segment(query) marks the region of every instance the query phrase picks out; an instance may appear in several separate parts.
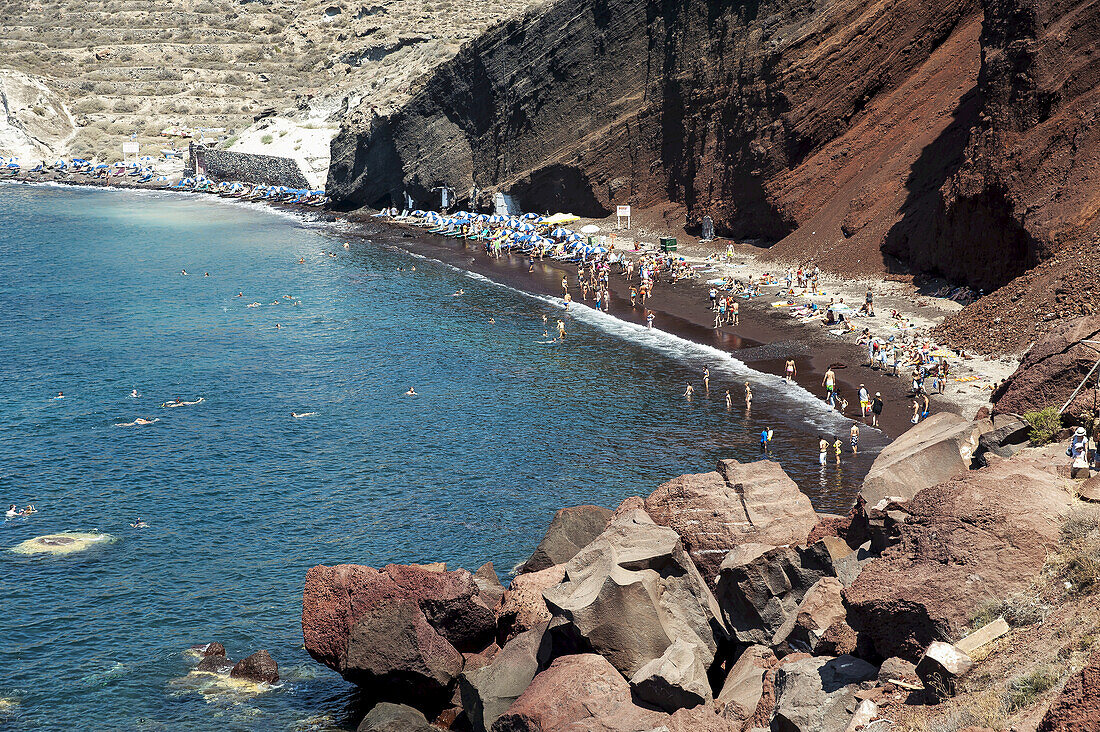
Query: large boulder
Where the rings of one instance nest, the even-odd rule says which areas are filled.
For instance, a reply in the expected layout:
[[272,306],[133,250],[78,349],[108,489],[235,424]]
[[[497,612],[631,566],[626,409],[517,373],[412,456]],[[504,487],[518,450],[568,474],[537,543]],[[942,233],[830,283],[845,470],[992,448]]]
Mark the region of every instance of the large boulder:
[[969,470],[983,429],[992,426],[982,422],[972,422],[951,412],[940,412],[914,425],[880,452],[865,477],[859,494],[863,504],[870,508],[889,503],[903,504],[909,501],[922,489],[941,483]]
[[473,575],[474,581],[478,588],[480,600],[495,613],[498,609],[504,593],[506,589],[500,581],[492,562],[487,562],[478,569]]
[[745,544],[730,552],[722,563],[715,594],[725,620],[733,636],[741,643],[775,646],[785,640],[793,628],[799,605],[805,595],[818,581],[832,573],[831,557],[825,545],[820,542],[808,547],[774,547],[757,544]]
[[775,679],[776,706],[771,726],[772,732],[844,732],[852,716],[848,708],[855,708],[855,692],[859,689],[855,685],[875,678],[878,670],[869,663],[851,656],[842,656],[834,658],[823,657],[807,658],[777,668]]
[[565,576],[565,565],[557,565],[543,570],[519,575],[513,579],[509,587],[504,593],[497,612],[498,640],[502,644],[519,634],[551,620],[552,616],[543,597],[543,591],[562,582]]
[[785,473],[777,462],[768,459],[745,464],[728,459],[719,461],[714,472],[680,476],[658,487],[645,501],[645,510],[657,524],[670,527],[681,537],[683,545],[708,582],[713,582],[726,555],[737,545],[751,543],[775,546],[803,543],[819,521],[810,500]]
[[676,638],[660,657],[649,662],[636,672],[630,680],[635,695],[639,700],[670,712],[685,708],[690,708],[708,703],[713,699],[703,655],[696,652],[695,647],[685,640]]
[[565,582],[544,591],[544,596],[555,617],[565,622],[569,630],[603,656],[625,677],[631,678],[652,661],[662,658],[677,639],[687,644],[704,668],[710,668],[720,643],[728,637],[716,601],[674,531],[654,523],[644,511],[634,510],[613,520],[604,532],[565,565]]
[[795,612],[795,622],[789,637],[790,642],[816,653],[823,638],[829,629],[845,627],[846,610],[843,604],[843,586],[840,580],[834,577],[823,577],[806,592]]
[[421,712],[409,706],[383,702],[374,706],[357,727],[357,732],[439,732],[427,720]]
[[544,537],[532,555],[520,569],[521,573],[538,571],[567,562],[604,530],[613,512],[609,509],[591,505],[584,505],[560,509],[555,515]]
[[901,542],[865,566],[853,585],[844,591],[850,625],[871,643],[878,657],[900,656],[915,663],[932,640],[956,636],[980,608],[1026,589],[1037,578],[1047,555],[1059,542],[1060,517],[1074,502],[1056,468],[1065,461],[1060,445],[1028,450],[977,471],[971,471],[957,479],[922,490],[910,501],[908,521],[900,525]]
[[[1100,339],[1100,315],[1090,315],[1068,321],[1044,333],[1025,355],[1017,369],[991,396],[995,414],[1008,412],[1022,414],[1049,406],[1061,407],[1096,363],[1098,357],[1096,351],[1080,341]],[[1071,414],[1093,408],[1094,390],[1082,389],[1067,411]]]
[[1100,727],[1100,651],[1093,654],[1085,666],[1068,678],[1062,690],[1054,700],[1040,722],[1037,732],[1093,732]]
[[266,650],[259,650],[234,665],[230,672],[230,677],[261,683],[276,684],[279,680],[278,664]]
[[478,585],[468,571],[405,565],[389,565],[380,570],[357,565],[321,566],[308,570],[303,598],[302,628],[306,648],[312,657],[339,672],[348,680],[361,685],[370,696],[406,702],[429,711],[445,702],[463,665],[463,652],[478,652],[492,642],[496,629],[494,613],[482,602]]
[[724,718],[741,725],[752,718],[764,694],[764,680],[766,673],[777,665],[776,655],[766,646],[753,645],[745,649],[730,670],[716,699],[716,706],[719,712]]
[[459,680],[462,703],[474,732],[483,732],[491,728],[493,724],[529,686],[545,659],[541,651],[546,628],[544,624],[520,634],[508,642],[490,662],[478,668],[464,671]]

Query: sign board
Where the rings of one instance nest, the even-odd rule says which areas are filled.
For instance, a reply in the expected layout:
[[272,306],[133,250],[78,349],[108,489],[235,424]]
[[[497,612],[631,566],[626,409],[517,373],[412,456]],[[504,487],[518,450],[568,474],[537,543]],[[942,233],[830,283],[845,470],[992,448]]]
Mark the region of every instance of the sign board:
[[626,228],[630,229],[631,207],[628,205],[617,205],[616,209],[617,221],[617,225],[621,227],[623,218],[626,217]]
[[122,150],[124,158],[128,158],[131,156],[137,157],[139,150],[139,143],[135,141],[127,141],[122,143]]

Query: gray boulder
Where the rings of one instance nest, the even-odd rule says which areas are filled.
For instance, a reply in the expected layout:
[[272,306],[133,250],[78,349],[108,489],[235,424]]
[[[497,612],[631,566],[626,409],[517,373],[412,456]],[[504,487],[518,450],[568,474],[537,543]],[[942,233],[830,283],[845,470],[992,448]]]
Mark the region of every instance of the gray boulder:
[[671,527],[681,537],[683,545],[707,581],[712,584],[726,555],[739,544],[754,543],[775,546],[804,543],[819,520],[810,501],[775,461],[765,460],[743,464],[735,460],[719,460],[715,472],[680,476],[658,487],[645,501],[645,510],[658,525]]
[[749,647],[744,651],[730,670],[716,699],[716,706],[719,712],[725,719],[742,724],[752,718],[764,694],[764,678],[768,671],[777,665],[776,655],[767,647],[755,645]]
[[924,488],[941,483],[969,470],[977,449],[980,435],[991,428],[989,421],[973,422],[951,412],[940,412],[914,425],[879,453],[865,477],[859,496],[867,507],[872,508],[888,504],[905,504]]
[[844,732],[852,716],[850,709],[856,708],[855,685],[875,678],[878,670],[869,663],[850,656],[841,656],[834,658],[824,657],[808,658],[781,666],[776,670],[775,681],[776,706],[771,725],[772,732]]
[[723,616],[732,634],[739,642],[772,646],[783,642],[793,628],[799,604],[807,592],[822,578],[832,573],[831,559],[824,545],[819,543],[806,547],[774,547],[756,544],[743,545],[730,552],[722,564],[715,594]]
[[540,650],[543,646],[546,623],[518,635],[507,643],[489,663],[476,669],[464,671],[458,679],[462,702],[474,732],[483,732],[491,728],[493,724],[527,688],[534,677],[546,660]]
[[520,570],[521,573],[534,572],[567,562],[581,549],[586,546],[604,530],[613,512],[609,509],[591,505],[584,505],[560,509],[555,515],[544,537],[532,555]]
[[637,699],[670,712],[685,708],[691,708],[712,701],[712,694],[706,668],[701,656],[691,644],[677,637],[661,657],[649,662],[636,672],[629,681]]
[[843,586],[839,579],[832,577],[823,577],[807,591],[796,610],[793,626],[789,636],[791,644],[817,652],[818,646],[826,632],[837,623],[845,620],[846,610],[843,604]]
[[432,727],[422,713],[411,707],[402,705],[383,702],[374,706],[357,727],[357,732],[439,732],[436,728]]
[[565,565],[565,581],[544,591],[544,597],[558,624],[556,633],[570,632],[610,662],[624,677],[631,678],[653,660],[661,659],[677,639],[688,645],[704,668],[710,668],[719,644],[728,637],[717,603],[674,530],[656,525],[643,510],[632,510],[611,521],[606,530]]
[[505,589],[498,576],[492,562],[487,562],[478,569],[473,575],[473,580],[478,588],[478,595],[481,601],[495,614],[501,602]]
[[509,587],[503,595],[497,610],[498,642],[502,644],[521,633],[551,620],[552,616],[543,597],[543,591],[562,582],[565,576],[565,565],[556,565],[546,569],[519,575],[513,579]]

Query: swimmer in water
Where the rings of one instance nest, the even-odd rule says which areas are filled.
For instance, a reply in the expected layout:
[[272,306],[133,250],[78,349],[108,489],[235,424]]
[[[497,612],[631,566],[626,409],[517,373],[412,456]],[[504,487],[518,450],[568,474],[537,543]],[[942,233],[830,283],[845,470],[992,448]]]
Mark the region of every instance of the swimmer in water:
[[140,397],[140,396],[139,392],[135,389],[133,389],[129,394],[130,399],[131,398],[136,398]]
[[304,264],[305,262],[304,257],[301,257],[298,261],[299,264]]
[[745,382],[745,395],[746,407],[750,407],[752,399],[752,394],[749,382]]
[[139,529],[148,528],[148,524],[141,518],[137,518],[137,519],[129,524],[131,528]]
[[28,504],[28,505],[22,512],[22,516],[27,516],[38,513],[38,511],[32,504]]
[[410,386],[408,390],[408,391],[405,392],[405,395],[417,395],[417,391],[416,393],[414,387]]
[[343,247],[346,250],[348,250],[350,246],[349,243],[344,242]]
[[694,393],[694,389],[691,384],[688,384],[685,391],[684,395],[687,399],[691,399]]
[[237,297],[243,297],[243,292],[239,292]]
[[116,423],[115,426],[126,427],[150,425],[159,421],[159,418],[155,418],[151,420],[140,417],[129,423]]
[[204,272],[204,277],[208,277],[210,276],[208,272]]
[[709,393],[709,379],[710,377],[709,368],[704,368],[703,377],[704,387],[705,391]]
[[53,398],[56,399],[64,399],[64,397],[63,392],[61,392],[59,391],[56,397]]
[[495,324],[496,323],[495,318],[491,317],[490,317],[488,322],[491,324]]
[[195,405],[205,401],[204,397],[199,397],[197,400],[186,402],[180,398],[176,398],[175,402],[166,402],[161,405],[162,408],[170,408]]
[[453,296],[460,296],[465,294],[463,289],[460,288],[459,290],[454,293],[453,292]]
[[732,409],[732,398],[729,388],[725,392],[725,397],[726,405],[727,409]]
[[277,323],[276,325],[276,329],[281,329],[281,324]]
[[183,270],[181,270],[181,275],[186,276],[189,274],[185,269]]
[[21,511],[18,510],[15,504],[11,504],[9,508],[6,512],[6,518],[13,518],[18,517],[23,515]]
[[312,412],[300,413],[292,412],[292,417],[297,419],[316,415],[316,412]]
[[559,336],[563,341],[566,335],[565,326],[563,321],[559,319],[557,322],[557,325]]

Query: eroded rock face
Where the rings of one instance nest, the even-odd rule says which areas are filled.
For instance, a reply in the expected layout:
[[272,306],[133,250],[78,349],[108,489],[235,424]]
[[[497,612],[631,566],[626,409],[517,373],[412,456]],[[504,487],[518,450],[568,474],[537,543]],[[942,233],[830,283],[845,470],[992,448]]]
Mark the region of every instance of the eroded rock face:
[[1100,716],[1100,653],[1094,653],[1085,667],[1070,677],[1043,717],[1037,732],[1083,732],[1095,728]]
[[657,524],[670,527],[681,537],[684,546],[706,580],[713,582],[726,555],[737,545],[752,543],[775,546],[803,543],[820,521],[809,499],[785,473],[777,462],[768,460],[742,464],[735,460],[720,460],[715,472],[680,476],[659,487],[645,501],[645,510]]
[[727,675],[716,701],[716,706],[720,714],[726,719],[739,724],[743,724],[752,718],[764,694],[764,680],[766,673],[778,664],[775,655],[768,647],[755,645],[744,650]]
[[507,643],[490,662],[478,668],[464,671],[460,679],[462,704],[475,732],[483,732],[491,727],[494,723],[528,687],[545,659],[541,651],[546,626],[544,624],[520,634]]
[[1040,450],[1028,450],[960,478],[920,491],[908,505],[909,519],[900,526],[901,543],[886,550],[882,557],[868,563],[852,586],[844,591],[850,625],[872,643],[879,657],[897,656],[915,662],[930,643],[941,637],[954,637],[982,606],[1028,588],[1059,539],[1059,518],[1073,501],[1055,470],[1064,449],[1053,446]]
[[521,568],[521,572],[536,572],[569,561],[576,553],[599,535],[605,528],[612,514],[611,509],[590,505],[583,505],[559,510],[555,515],[543,539],[530,558]]
[[321,566],[312,567],[307,575],[303,601],[302,625],[306,649],[315,659],[341,673],[348,680],[360,684],[371,694],[428,709],[445,702],[456,678],[463,668],[463,652],[477,652],[491,643],[495,635],[495,617],[479,596],[479,586],[466,570],[448,571],[408,565],[389,565],[381,570],[355,565]]
[[565,565],[559,565],[539,571],[520,575],[514,578],[502,598],[497,615],[499,630],[499,642],[503,643],[521,633],[551,620],[552,615],[543,597],[543,591],[562,582],[565,577]]
[[605,658],[626,678],[631,678],[652,661],[662,658],[676,640],[687,644],[705,669],[712,664],[719,644],[727,635],[716,601],[673,530],[655,524],[642,510],[634,510],[612,521],[604,532],[565,565],[565,582],[544,591],[544,597],[555,618],[563,620],[574,633]]
[[[1011,412],[1022,414],[1052,405],[1060,407],[1066,402],[1100,357],[1096,351],[1080,341],[1100,339],[1100,315],[1077,318],[1043,335],[1023,358],[1018,368],[992,396],[995,412]],[[1094,391],[1086,388],[1075,399],[1068,412],[1073,415],[1079,410],[1092,409]]]

